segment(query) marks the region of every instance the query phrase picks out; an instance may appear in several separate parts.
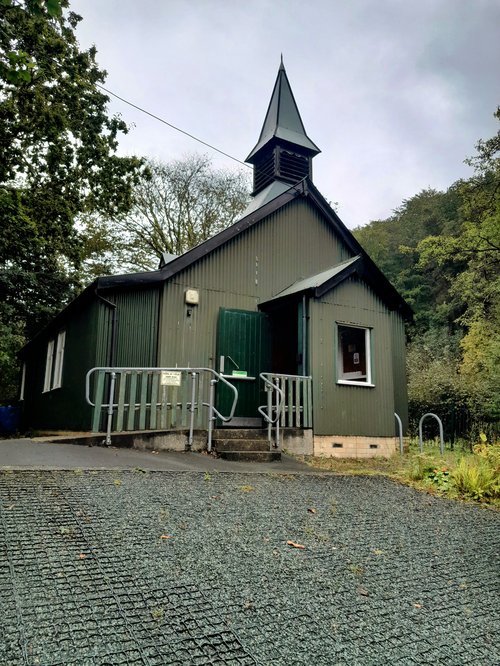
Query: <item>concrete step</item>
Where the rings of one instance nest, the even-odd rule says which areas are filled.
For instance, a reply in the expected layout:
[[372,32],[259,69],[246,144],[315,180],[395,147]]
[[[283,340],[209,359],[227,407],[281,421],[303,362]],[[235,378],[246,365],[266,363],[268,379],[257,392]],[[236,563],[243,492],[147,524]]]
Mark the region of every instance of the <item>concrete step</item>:
[[218,428],[213,430],[213,434],[212,435],[213,439],[220,439],[224,440],[233,439],[248,439],[257,440],[262,439],[267,440],[267,429],[249,428]]
[[281,461],[281,453],[278,451],[220,451],[219,457],[227,460],[247,462],[266,462]]
[[211,441],[215,449],[218,453],[225,451],[269,451],[269,442],[265,439],[242,439],[240,438],[236,439],[218,438]]

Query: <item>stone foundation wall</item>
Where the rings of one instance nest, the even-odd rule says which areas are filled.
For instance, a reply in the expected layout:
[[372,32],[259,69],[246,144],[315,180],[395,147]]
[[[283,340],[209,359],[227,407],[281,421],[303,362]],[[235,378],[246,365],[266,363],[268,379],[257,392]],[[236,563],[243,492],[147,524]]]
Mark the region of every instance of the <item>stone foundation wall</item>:
[[330,436],[314,436],[314,455],[317,456],[343,458],[359,458],[382,457],[389,457],[399,450],[399,438],[395,437],[372,437],[340,436],[332,435]]

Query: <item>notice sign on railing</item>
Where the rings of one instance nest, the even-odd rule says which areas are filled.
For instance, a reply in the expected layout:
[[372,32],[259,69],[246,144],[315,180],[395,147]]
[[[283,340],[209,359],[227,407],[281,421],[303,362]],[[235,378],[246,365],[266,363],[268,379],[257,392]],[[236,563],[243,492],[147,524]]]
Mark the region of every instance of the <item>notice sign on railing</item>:
[[165,371],[160,372],[160,382],[162,386],[181,386],[181,382],[182,372]]

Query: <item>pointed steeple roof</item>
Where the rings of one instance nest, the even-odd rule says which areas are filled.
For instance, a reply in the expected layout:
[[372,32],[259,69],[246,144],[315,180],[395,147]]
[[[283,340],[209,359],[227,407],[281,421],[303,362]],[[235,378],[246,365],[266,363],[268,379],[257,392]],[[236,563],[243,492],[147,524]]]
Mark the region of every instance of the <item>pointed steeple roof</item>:
[[311,156],[318,154],[321,150],[310,140],[307,135],[294,98],[283,62],[282,56],[281,62],[271,98],[264,122],[258,142],[245,161],[252,163],[258,152],[274,139],[282,140],[300,147]]

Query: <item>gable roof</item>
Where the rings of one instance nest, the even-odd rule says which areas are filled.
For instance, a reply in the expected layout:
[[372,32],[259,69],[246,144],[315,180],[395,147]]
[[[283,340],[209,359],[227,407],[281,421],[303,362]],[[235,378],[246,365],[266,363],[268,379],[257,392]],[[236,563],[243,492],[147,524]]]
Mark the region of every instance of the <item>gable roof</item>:
[[275,84],[258,142],[245,161],[252,162],[257,154],[269,143],[275,138],[280,139],[304,148],[311,155],[315,155],[322,151],[309,139],[306,133],[282,60],[280,66]]
[[96,280],[94,288],[100,290],[138,286],[144,286],[165,281],[212,252],[297,198],[305,198],[321,211],[326,221],[333,229],[353,255],[358,258],[358,263],[350,266],[372,286],[390,309],[399,311],[403,317],[409,320],[413,318],[412,309],[371,259],[308,177],[303,180],[270,199],[264,198],[265,203],[254,211],[251,203],[242,217],[232,225],[171,261],[160,270],[144,273],[103,277]]
[[314,290],[315,296],[320,296],[354,273],[358,275],[370,285],[389,309],[398,311],[406,320],[413,320],[412,309],[371,259],[308,177],[293,186],[287,186],[285,192],[279,188],[274,190],[264,197],[264,203],[256,210],[250,205],[241,218],[229,227],[165,264],[161,269],[154,271],[98,277],[71,302],[43,329],[32,338],[21,351],[27,348],[42,332],[59,327],[67,316],[87,300],[103,291],[145,287],[159,285],[206,256],[297,198],[306,198],[322,212],[327,223],[331,226],[354,256],[350,259],[316,275],[302,280],[302,287],[297,282],[286,289],[293,290],[288,294],[280,293],[273,298],[279,298],[301,291]]

